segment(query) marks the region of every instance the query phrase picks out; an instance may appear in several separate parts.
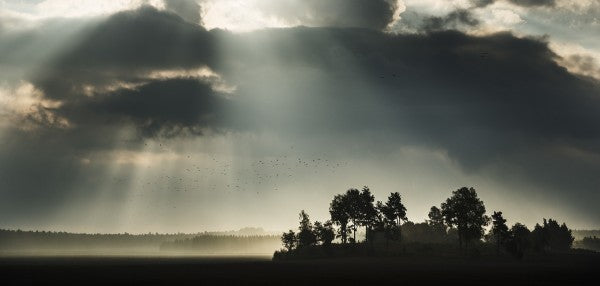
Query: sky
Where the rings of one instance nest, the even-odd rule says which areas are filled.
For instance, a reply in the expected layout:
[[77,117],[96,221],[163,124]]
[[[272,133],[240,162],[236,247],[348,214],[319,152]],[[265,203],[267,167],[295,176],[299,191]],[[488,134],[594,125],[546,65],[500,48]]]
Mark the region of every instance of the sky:
[[163,0],[74,1],[60,0],[0,0],[0,228],[54,230],[81,232],[190,232],[237,229],[250,225],[276,231],[296,228],[299,210],[305,209],[314,220],[327,220],[330,199],[350,188],[370,187],[377,200],[385,201],[390,192],[400,192],[411,222],[423,222],[431,206],[438,206],[461,186],[475,187],[488,212],[502,211],[510,224],[521,222],[531,227],[544,218],[553,218],[575,229],[600,228],[600,36],[600,1],[594,0]]

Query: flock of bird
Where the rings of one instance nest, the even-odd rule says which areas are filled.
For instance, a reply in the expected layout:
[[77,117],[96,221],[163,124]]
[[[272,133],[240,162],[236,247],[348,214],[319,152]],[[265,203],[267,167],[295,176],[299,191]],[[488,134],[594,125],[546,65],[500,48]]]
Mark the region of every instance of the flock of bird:
[[138,178],[133,184],[138,191],[137,196],[143,196],[148,192],[159,192],[170,191],[178,193],[195,192],[251,192],[259,195],[266,191],[279,191],[283,186],[299,182],[307,176],[329,176],[336,173],[339,169],[348,166],[348,162],[334,161],[320,157],[310,158],[304,158],[288,155],[274,156],[250,162],[242,160],[221,159],[214,156],[203,156],[199,159],[195,159],[192,155],[184,156],[184,161],[180,163],[183,167],[174,171],[169,171],[163,167],[159,170],[154,169],[155,175]]

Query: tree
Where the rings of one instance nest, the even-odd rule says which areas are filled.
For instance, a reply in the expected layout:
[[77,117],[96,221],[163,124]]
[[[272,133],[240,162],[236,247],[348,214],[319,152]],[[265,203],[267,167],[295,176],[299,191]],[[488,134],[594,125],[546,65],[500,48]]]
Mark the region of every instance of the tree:
[[297,245],[298,241],[296,235],[293,230],[289,230],[286,234],[286,232],[284,232],[281,238],[282,242],[284,246],[287,250],[289,252],[293,250]]
[[572,246],[574,239],[572,235],[572,231],[567,227],[565,223],[561,223],[560,228],[558,222],[554,220],[550,219],[548,220],[549,232],[550,236],[549,241],[550,249],[557,251],[565,251],[569,250]]
[[387,227],[387,236],[393,240],[397,240],[401,239],[401,222],[407,220],[406,215],[406,207],[402,204],[401,195],[397,192],[390,194],[385,204],[378,203],[378,207],[384,217],[385,222]]
[[482,201],[477,196],[475,189],[471,188],[463,187],[453,192],[452,196],[442,203],[442,213],[447,224],[452,227],[456,226],[458,230],[459,244],[460,249],[462,250],[463,241],[465,245],[465,249],[468,249],[468,242],[474,239],[480,239],[483,234],[483,227],[487,225],[490,219],[485,214],[485,207]]
[[392,211],[384,204],[379,200],[376,205],[377,211],[378,209],[379,226],[384,232],[386,240],[386,245],[388,245],[389,240],[397,240],[401,238],[397,230],[397,226]]
[[364,186],[360,194],[359,207],[359,217],[358,221],[359,225],[364,226],[366,231],[366,239],[368,240],[370,239],[371,231],[372,227],[376,224],[378,215],[377,210],[374,205],[374,197],[367,186]]
[[429,220],[428,219],[428,224],[433,228],[438,231],[443,231],[445,234],[446,230],[446,227],[444,221],[444,217],[441,210],[437,207],[436,206],[432,206],[428,214]]
[[330,204],[329,213],[330,211],[331,220],[333,223],[340,226],[339,235],[341,238],[343,244],[347,244],[347,239],[348,229],[347,227],[350,219],[349,212],[349,205],[347,197],[345,194],[334,195],[334,198]]
[[331,244],[335,237],[335,233],[333,227],[333,223],[329,220],[324,223],[318,222],[320,221],[315,221],[314,226],[314,231],[316,235],[317,241],[321,243],[322,245],[327,246],[331,245]]
[[549,251],[565,251],[571,248],[575,237],[572,236],[572,232],[565,224],[559,225],[557,221],[552,219],[547,220],[544,218],[542,227],[537,223],[532,234],[535,249],[542,252]]
[[313,230],[313,228],[308,215],[303,209],[299,214],[300,222],[298,237],[298,247],[300,248],[310,246],[316,244],[316,236]]
[[503,218],[502,213],[503,212],[494,212],[491,217],[492,217],[492,229],[491,231],[496,240],[497,247],[496,251],[498,256],[499,255],[501,246],[507,238],[508,236],[508,228],[506,224],[506,219]]
[[524,225],[519,223],[515,223],[511,228],[508,234],[508,238],[506,246],[507,250],[516,257],[520,259],[522,258],[526,249],[529,248],[530,244],[531,237],[531,233],[528,228]]
[[347,190],[346,194],[345,194],[347,206],[347,211],[349,218],[352,222],[351,228],[353,233],[353,238],[350,238],[354,244],[356,241],[356,233],[359,223],[360,218],[361,220],[361,207],[362,201],[361,203],[362,198],[359,190],[354,188],[350,188],[352,189]]
[[390,218],[396,221],[398,226],[401,225],[402,220],[406,221],[407,220],[406,213],[406,209],[404,205],[402,204],[401,195],[397,192],[393,193],[391,193],[386,204],[385,203],[387,209],[389,210]]
[[[351,241],[356,242],[356,234],[358,226],[365,226],[368,238],[372,228],[377,226],[380,222],[378,210],[374,204],[374,197],[366,185],[361,191],[354,188],[348,189],[345,194],[336,195],[330,205],[330,209],[331,221],[340,227],[340,236],[342,239],[342,243],[346,244],[347,238],[347,233],[352,231],[353,235]],[[348,223],[353,222],[349,230],[348,228]]]

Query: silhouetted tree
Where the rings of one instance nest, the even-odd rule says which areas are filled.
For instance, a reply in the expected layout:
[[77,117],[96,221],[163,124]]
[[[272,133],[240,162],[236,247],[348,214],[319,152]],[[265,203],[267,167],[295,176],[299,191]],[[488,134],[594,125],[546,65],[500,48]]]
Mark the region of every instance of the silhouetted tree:
[[401,225],[401,221],[406,221],[407,220],[406,213],[406,209],[404,205],[402,204],[401,195],[397,192],[393,192],[395,193],[391,193],[386,204],[385,204],[390,213],[392,219],[396,221],[397,225]]
[[459,246],[462,251],[463,241],[467,250],[468,248],[468,244],[470,240],[482,238],[483,233],[483,227],[488,224],[489,219],[485,214],[485,207],[482,201],[477,196],[475,189],[472,188],[463,187],[453,192],[452,196],[442,203],[442,213],[448,226],[456,226],[458,230]]
[[341,238],[343,244],[347,244],[348,224],[350,219],[349,210],[350,209],[349,202],[345,194],[334,195],[334,198],[330,204],[329,213],[330,211],[331,220],[333,223],[340,226],[339,235]]
[[376,205],[378,211],[379,227],[381,231],[383,229],[386,240],[386,245],[388,245],[390,240],[400,240],[400,234],[398,230],[398,226],[396,222],[395,217],[393,213],[390,208],[389,208],[379,200]]
[[345,194],[347,202],[347,209],[349,217],[352,222],[351,228],[353,233],[353,237],[350,242],[356,243],[356,233],[361,217],[361,212],[362,198],[359,190],[354,188],[350,188],[352,189],[347,190],[346,194]]
[[300,222],[298,237],[298,248],[309,246],[316,244],[316,236],[313,230],[313,228],[308,215],[303,209],[299,214]]
[[548,244],[547,239],[548,235],[545,233],[546,231],[541,225],[536,223],[532,232],[531,231],[531,236],[534,250],[538,252],[545,252]]
[[517,223],[513,225],[508,233],[508,241],[506,245],[507,251],[509,252],[519,259],[523,257],[525,251],[530,247],[531,233],[528,228],[524,224]]
[[537,223],[532,233],[535,250],[544,252],[549,251],[565,251],[571,248],[575,237],[572,236],[572,232],[565,224],[559,225],[557,221],[552,219],[545,220],[544,218],[542,227]]
[[401,224],[403,220],[406,221],[406,207],[402,204],[401,195],[397,192],[390,194],[385,204],[379,204],[378,208],[379,208],[384,217],[387,228],[388,237],[394,240],[398,240],[402,238],[401,229]]
[[496,249],[497,255],[501,254],[500,253],[500,248],[501,246],[507,238],[508,236],[508,228],[506,224],[506,219],[503,218],[502,213],[503,212],[497,212],[495,211],[492,215],[492,227],[491,232],[495,239],[497,248]]
[[386,226],[386,219],[382,212],[383,203],[381,201],[377,201],[374,206],[376,211],[375,221],[374,221],[373,225],[373,229],[378,231],[382,231],[385,230]]
[[314,226],[314,231],[316,235],[318,243],[319,242],[325,246],[329,246],[334,239],[335,237],[335,233],[333,227],[333,223],[329,220],[324,223],[318,222],[320,221],[315,221]]
[[430,243],[434,243],[438,242],[439,237],[435,236],[433,228],[431,228],[429,224],[425,222],[419,223],[414,223],[410,221],[406,221],[402,226],[402,231],[403,241],[409,242]]
[[298,241],[295,233],[293,230],[289,230],[286,234],[286,232],[284,232],[281,238],[282,242],[284,246],[287,250],[289,252],[293,250],[297,245]]
[[551,249],[557,251],[565,251],[569,250],[572,246],[574,239],[572,235],[572,231],[567,227],[565,223],[563,223],[559,226],[556,220],[548,219],[549,235],[550,233],[549,244]]
[[441,211],[438,207],[434,206],[432,206],[428,214],[429,220],[428,219],[428,224],[433,228],[439,231],[443,231],[445,234],[446,230],[446,226],[444,222],[444,217]]
[[360,194],[359,207],[359,219],[358,221],[359,225],[364,226],[366,231],[366,239],[369,240],[371,235],[372,228],[376,225],[377,221],[377,216],[378,214],[374,204],[374,197],[367,186],[364,186]]

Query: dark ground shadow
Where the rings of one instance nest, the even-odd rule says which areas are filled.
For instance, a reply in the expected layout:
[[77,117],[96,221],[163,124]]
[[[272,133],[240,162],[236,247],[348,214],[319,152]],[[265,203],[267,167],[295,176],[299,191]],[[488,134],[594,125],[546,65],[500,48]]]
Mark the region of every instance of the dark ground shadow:
[[182,257],[178,258],[126,257],[46,257],[42,258],[26,257],[0,258],[0,285],[154,285],[158,284],[167,285],[367,285],[508,285],[596,285],[600,268],[600,255],[587,254],[585,255],[568,255],[540,258],[533,261],[518,261],[510,259],[465,259],[408,257],[392,258],[352,258],[332,260],[271,261],[264,257]]

